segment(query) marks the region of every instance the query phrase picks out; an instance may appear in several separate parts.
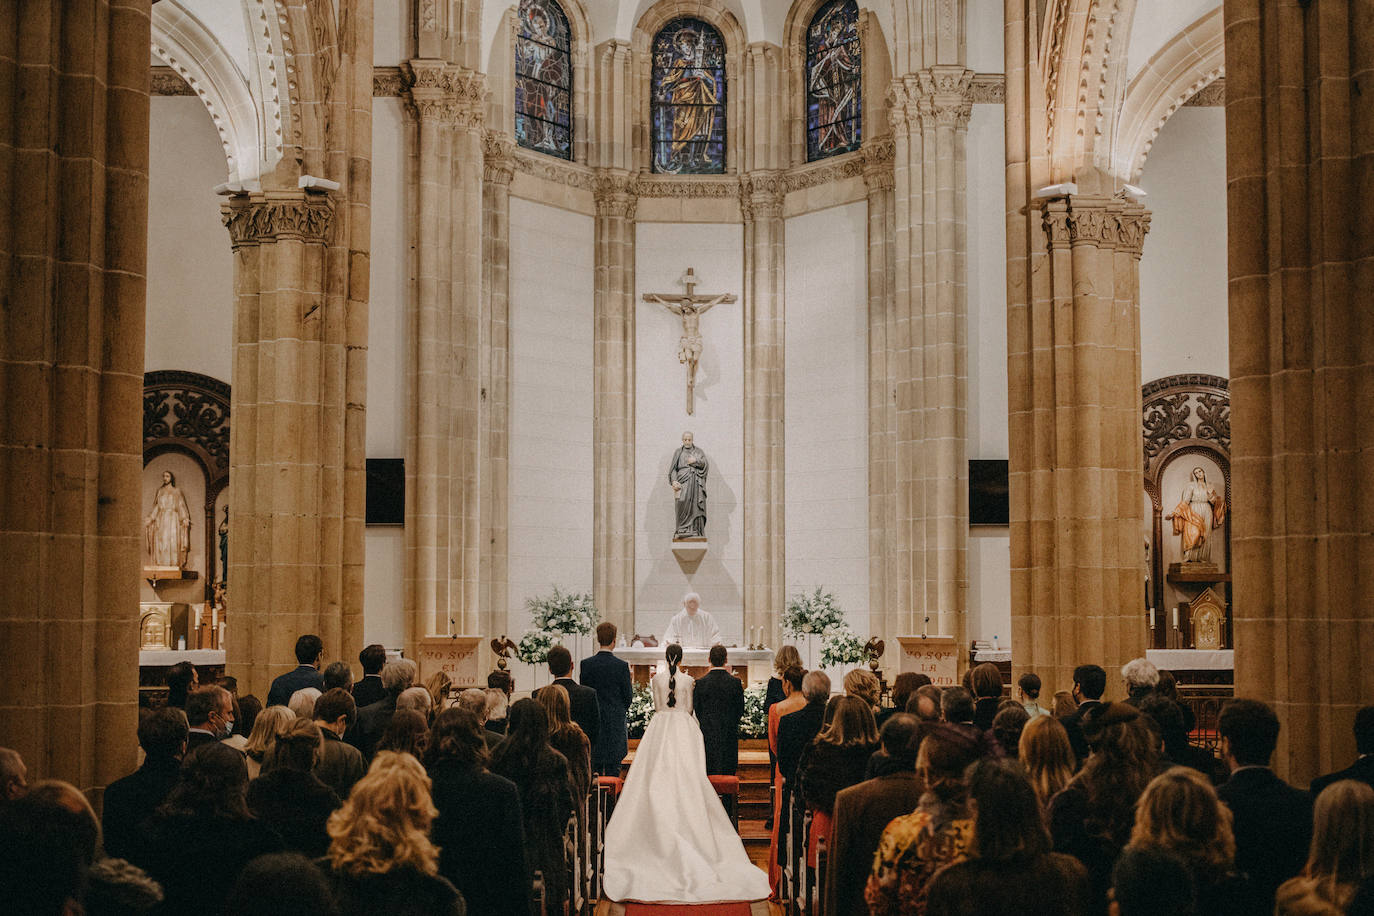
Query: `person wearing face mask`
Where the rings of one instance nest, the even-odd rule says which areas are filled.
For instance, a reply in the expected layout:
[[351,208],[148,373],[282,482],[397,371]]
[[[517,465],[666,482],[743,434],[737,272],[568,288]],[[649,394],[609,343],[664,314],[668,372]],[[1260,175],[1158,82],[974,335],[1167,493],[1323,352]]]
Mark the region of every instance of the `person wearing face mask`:
[[202,745],[219,742],[233,733],[234,722],[232,698],[228,691],[218,686],[211,686],[194,691],[188,696],[185,709],[189,727],[187,742],[187,754]]

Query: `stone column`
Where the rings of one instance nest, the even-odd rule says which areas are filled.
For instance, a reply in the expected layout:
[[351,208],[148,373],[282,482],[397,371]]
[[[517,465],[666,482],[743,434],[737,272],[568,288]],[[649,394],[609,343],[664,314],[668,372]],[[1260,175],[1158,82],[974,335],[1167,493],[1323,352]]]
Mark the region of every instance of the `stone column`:
[[0,125],[0,326],[0,641],[0,663],[7,685],[0,699],[0,745],[20,751],[31,778],[66,779],[90,794],[133,769],[137,695],[139,571],[141,563],[141,409],[143,380],[149,117],[148,80],[149,0],[73,0],[60,4],[5,4],[0,24],[0,103],[9,114]]
[[510,185],[515,171],[514,140],[502,133],[487,132],[485,142],[483,295],[481,320],[480,463],[478,477],[485,482],[482,488],[478,615],[477,632],[490,637],[507,631],[508,589],[509,331]]
[[1330,2],[1228,0],[1225,4],[1230,352],[1233,448],[1233,584],[1236,694],[1273,701],[1283,724],[1275,768],[1300,786],[1319,773],[1346,766],[1356,753],[1351,728],[1356,709],[1374,697],[1374,609],[1369,598],[1374,572],[1374,327],[1369,291],[1374,273],[1369,228],[1374,222],[1367,167],[1374,149],[1374,115],[1369,87],[1358,82],[1374,65],[1367,5]]
[[298,189],[235,195],[223,205],[223,216],[235,256],[235,328],[230,457],[234,504],[230,579],[236,583],[228,627],[231,668],[245,692],[263,693],[273,677],[296,666],[293,645],[299,634],[316,633],[325,639],[326,656],[337,657],[341,648],[341,608],[329,598],[337,591],[341,557],[326,550],[326,544],[339,540],[343,516],[341,449],[330,447],[343,432],[344,387],[333,383],[344,360],[345,311],[325,301],[325,250],[333,231],[335,203],[327,194]]
[[1108,197],[1111,179],[1091,167],[1078,175],[1079,194],[1040,204],[1040,234],[1029,241],[1045,254],[1038,259],[1043,273],[1024,298],[1009,300],[1008,335],[1010,394],[1012,638],[1017,668],[1037,671],[1054,689],[1068,689],[1075,665],[1092,661],[1112,672],[1144,651],[1141,586],[1143,556],[1142,461],[1140,439],[1139,296],[1138,265],[1150,216],[1145,209],[1120,197]]
[[[887,610],[901,608],[910,600],[909,578],[902,575],[900,540],[903,531],[896,526],[896,361],[889,342],[899,338],[895,322],[895,279],[893,146],[890,140],[867,144],[863,149],[868,208],[867,260],[869,384],[868,411],[869,536],[870,634],[886,640],[909,631],[906,624],[897,626]],[[900,582],[909,584],[905,591],[899,591]]]
[[744,568],[744,630],[761,625],[770,636],[769,645],[776,645],[780,635],[778,619],[785,602],[784,454],[785,440],[784,345],[785,341],[783,181],[777,172],[761,171],[746,174],[741,181],[740,201],[744,222],[744,482],[743,486]]
[[890,94],[894,149],[894,313],[887,324],[887,363],[895,385],[891,459],[895,468],[895,519],[890,531],[889,552],[896,555],[887,587],[885,632],[923,632],[953,636],[961,646],[965,641],[967,588],[967,468],[966,449],[967,347],[965,167],[965,140],[971,109],[972,71],[957,65],[939,65],[894,80]]
[[481,508],[480,454],[482,385],[481,338],[483,291],[482,249],[484,161],[482,131],[485,84],[483,75],[436,59],[416,59],[407,64],[412,82],[407,106],[417,121],[414,163],[418,192],[410,343],[414,367],[407,467],[406,554],[406,644],[412,652],[418,639],[438,632],[478,633]]
[[621,169],[597,169],[594,188],[596,205],[594,299],[594,450],[593,597],[603,617],[622,630],[632,632],[634,624],[635,566],[635,377],[635,214],[637,198],[633,176]]

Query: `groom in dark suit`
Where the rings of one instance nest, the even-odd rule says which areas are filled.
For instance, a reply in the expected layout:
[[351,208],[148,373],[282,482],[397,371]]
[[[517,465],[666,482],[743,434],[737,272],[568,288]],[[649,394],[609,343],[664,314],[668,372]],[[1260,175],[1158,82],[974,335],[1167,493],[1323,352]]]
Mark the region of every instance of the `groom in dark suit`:
[[581,682],[583,687],[594,690],[598,701],[600,720],[599,736],[592,746],[592,767],[597,774],[619,776],[621,763],[627,753],[627,711],[633,696],[632,678],[628,663],[612,654],[618,630],[611,622],[601,622],[595,630],[599,651],[581,662]]
[[704,739],[707,775],[736,775],[738,765],[739,726],[744,710],[744,694],[742,682],[726,668],[727,652],[723,645],[714,645],[709,651],[710,670],[695,683],[693,705]]

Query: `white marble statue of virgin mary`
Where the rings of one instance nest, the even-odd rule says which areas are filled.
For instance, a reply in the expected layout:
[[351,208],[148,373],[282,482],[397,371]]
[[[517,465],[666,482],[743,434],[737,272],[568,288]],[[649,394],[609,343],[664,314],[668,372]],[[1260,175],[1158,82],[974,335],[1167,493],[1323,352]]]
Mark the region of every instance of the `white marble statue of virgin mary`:
[[175,485],[175,478],[171,471],[164,471],[162,475],[163,482],[156,493],[151,513],[145,520],[145,539],[153,566],[183,569],[188,559],[190,544],[189,532],[191,519],[187,502],[183,494]]

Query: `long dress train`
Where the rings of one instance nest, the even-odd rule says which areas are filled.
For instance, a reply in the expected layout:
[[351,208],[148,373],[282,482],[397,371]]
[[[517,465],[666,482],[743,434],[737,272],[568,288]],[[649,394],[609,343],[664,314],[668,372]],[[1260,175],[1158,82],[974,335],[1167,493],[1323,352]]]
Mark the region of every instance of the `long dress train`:
[[682,671],[676,675],[676,706],[668,708],[668,671],[663,667],[651,681],[656,712],[639,744],[624,787],[606,830],[604,889],[610,900],[627,901],[699,903],[762,900],[770,893],[766,874],[751,863],[740,839],[706,775],[704,742],[692,709],[693,679]]

